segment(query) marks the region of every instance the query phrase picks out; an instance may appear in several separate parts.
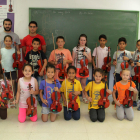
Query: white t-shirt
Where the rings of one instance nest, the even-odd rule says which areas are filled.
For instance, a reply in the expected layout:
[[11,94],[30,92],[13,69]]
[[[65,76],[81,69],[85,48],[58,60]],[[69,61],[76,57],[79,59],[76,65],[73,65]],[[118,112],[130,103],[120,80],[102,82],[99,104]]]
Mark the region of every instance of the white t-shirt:
[[[122,61],[123,62],[124,51],[119,51],[118,49],[117,56],[117,64],[116,69],[116,73],[120,74],[121,70],[122,72],[121,65]],[[130,59],[132,59],[131,52],[126,50],[125,51],[125,56],[129,58]],[[115,59],[116,61],[116,52],[114,52],[113,59]]]
[[[80,68],[81,68],[80,61],[80,60],[84,58],[83,51],[82,52],[83,49],[84,48],[79,46],[78,48],[77,46],[73,48],[73,52],[75,53],[75,58],[74,63],[75,67]],[[87,47],[85,47],[85,50],[87,54],[90,54],[91,51],[92,50]],[[77,63],[77,64],[76,65],[76,63]]]
[[136,62],[138,62],[137,58],[139,54],[139,61],[140,59],[140,53],[137,49],[136,54],[135,51],[132,57],[134,62],[134,67],[132,67],[131,71],[131,75],[134,76],[135,75],[134,68],[135,66],[136,68]]
[[[108,47],[104,46],[106,47],[102,48],[99,46],[98,45],[97,50],[96,52],[96,47],[94,50],[92,56],[95,56],[93,57],[98,56],[98,63],[96,58],[96,68],[97,66],[97,62],[98,64],[98,68],[102,68],[102,67],[104,63],[104,58],[107,57],[108,53]],[[110,55],[110,54],[109,53],[109,55]]]
[[15,69],[13,69],[13,65],[12,67],[14,60],[12,56],[14,52],[15,54],[15,49],[13,48],[9,49],[3,48],[1,50],[1,60],[2,68],[5,68],[3,69],[7,71],[5,72],[15,71]]

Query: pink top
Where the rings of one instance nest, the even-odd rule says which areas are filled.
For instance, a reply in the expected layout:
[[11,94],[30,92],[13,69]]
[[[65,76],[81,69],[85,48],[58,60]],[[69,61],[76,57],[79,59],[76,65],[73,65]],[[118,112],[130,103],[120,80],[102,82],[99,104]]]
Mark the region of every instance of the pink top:
[[[27,98],[30,97],[29,87],[29,83],[31,83],[33,89],[35,92],[35,80],[34,79],[36,78],[32,77],[31,76],[31,81],[29,82],[24,82],[24,77],[23,77],[19,79],[20,85],[20,92],[19,107],[22,108],[28,108],[28,106],[26,102]],[[37,107],[37,99],[35,102],[35,107]],[[33,96],[36,100],[36,96],[34,95]]]
[[[97,50],[96,52],[96,47],[94,50],[92,56],[94,56],[94,57],[98,55],[98,68],[102,68],[102,66],[104,63],[104,58],[107,57],[108,53],[108,47],[104,46],[106,47],[102,48],[99,46],[98,45]],[[96,68],[97,66],[97,59],[96,61]],[[96,55],[96,53],[97,53],[97,54]]]

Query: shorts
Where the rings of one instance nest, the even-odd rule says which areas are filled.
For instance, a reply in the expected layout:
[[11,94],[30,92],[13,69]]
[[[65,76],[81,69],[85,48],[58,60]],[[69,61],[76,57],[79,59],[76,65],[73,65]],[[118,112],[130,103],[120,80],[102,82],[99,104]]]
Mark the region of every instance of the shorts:
[[79,72],[80,68],[77,68],[77,70],[76,77],[79,78],[85,78],[89,77],[89,75],[87,76],[83,76],[79,75]]
[[6,78],[10,80],[12,75],[12,80],[16,80],[17,79],[17,75],[16,71],[11,71],[11,75],[10,77],[10,72],[5,72],[5,76],[8,77]]
[[41,113],[44,114],[48,114],[53,113],[54,114],[58,114],[60,112],[54,112],[50,111],[50,108],[46,107],[42,107]]

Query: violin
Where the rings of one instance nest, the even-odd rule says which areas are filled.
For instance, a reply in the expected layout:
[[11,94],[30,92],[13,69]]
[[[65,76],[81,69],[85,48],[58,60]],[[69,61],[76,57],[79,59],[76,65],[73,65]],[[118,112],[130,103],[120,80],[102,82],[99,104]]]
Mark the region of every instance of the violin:
[[66,76],[67,78],[66,68],[67,67],[63,65],[63,55],[65,54],[61,53],[61,62],[58,66],[60,70],[58,74],[58,77],[61,79],[65,79]]
[[[36,100],[31,93],[31,96],[27,98],[26,102],[27,102],[28,107],[26,113],[26,114],[28,117],[32,117],[36,115],[37,114],[37,110],[35,106],[34,105]],[[32,87],[30,83],[29,83],[28,87],[29,85],[29,89],[30,91]]]
[[[38,73],[40,73],[43,67],[44,61],[43,61],[41,56],[41,52],[39,52],[39,54],[40,58],[37,62],[39,66]],[[46,72],[45,69],[43,73],[44,73],[45,76]]]
[[[104,65],[102,67],[103,71],[108,72],[111,70],[111,66],[110,66],[107,64],[111,62],[111,57],[109,56],[110,52],[110,47],[108,47],[108,53],[107,57],[104,58]],[[107,65],[108,65],[108,66],[107,67]]]
[[[133,106],[133,100],[132,99],[134,92],[127,89],[125,92],[125,99],[123,100],[123,104],[125,108],[129,108],[129,107]],[[132,80],[131,82],[132,78],[130,76],[130,88],[132,85]]]
[[74,83],[75,85],[74,81],[75,80],[72,81],[73,87],[73,91],[69,93],[69,98],[70,100],[68,104],[68,109],[71,111],[77,111],[79,107],[77,101],[76,103],[77,96],[76,96],[73,94],[74,90]]
[[[80,60],[80,63],[81,67],[79,71],[79,75],[82,76],[88,76],[89,74],[89,70],[87,68],[88,62],[88,58],[87,60],[85,56],[83,56],[84,58]],[[85,52],[85,48],[84,47],[83,52]]]
[[108,99],[109,94],[106,90],[108,89],[106,88],[107,82],[107,76],[105,76],[105,88],[100,90],[100,95],[101,97],[99,101],[98,102],[98,106],[101,108],[108,108],[110,104],[110,103]]
[[14,42],[15,50],[15,52],[12,56],[14,60],[13,67],[14,69],[18,70],[22,68],[22,63],[20,62],[20,58],[21,58],[20,54],[17,54],[16,42]]
[[[129,63],[127,62],[125,61],[127,60],[123,60],[123,63],[122,61],[121,66],[122,70],[129,67]],[[125,52],[124,50],[123,56],[125,56]]]
[[[136,66],[134,69],[135,75],[133,78],[133,81],[138,81],[136,82],[140,83],[140,66]],[[139,62],[140,64],[139,54],[137,57],[137,62]]]
[[2,84],[2,89],[1,98],[4,100],[9,100],[13,98],[13,92],[10,88],[10,86],[6,80],[5,73],[4,69],[3,68],[4,81],[5,85]]
[[10,12],[12,12],[13,11],[11,3],[11,0],[10,0],[9,11]]
[[[61,97],[61,94],[59,92],[55,91],[54,91],[51,96],[51,98],[53,101],[53,102],[50,107],[50,110],[53,112],[60,112],[62,110],[62,106],[60,102],[59,101]],[[56,88],[56,79],[54,79],[54,82]]]

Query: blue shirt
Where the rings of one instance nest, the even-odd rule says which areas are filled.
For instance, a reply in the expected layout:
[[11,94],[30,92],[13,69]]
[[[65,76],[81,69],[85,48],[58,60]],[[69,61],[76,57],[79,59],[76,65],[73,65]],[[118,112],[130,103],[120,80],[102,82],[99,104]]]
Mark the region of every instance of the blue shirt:
[[[40,85],[39,89],[42,90],[43,90],[43,99],[46,99],[46,93],[47,91],[47,95],[48,107],[50,107],[50,106],[52,103],[51,95],[54,91],[55,84],[53,83],[47,83],[46,81],[46,91],[45,88],[45,80],[42,80],[40,84]],[[61,87],[61,86],[60,82],[56,79],[56,88],[57,86],[59,90]],[[42,104],[42,107],[47,107],[47,104],[46,106],[43,102]]]

